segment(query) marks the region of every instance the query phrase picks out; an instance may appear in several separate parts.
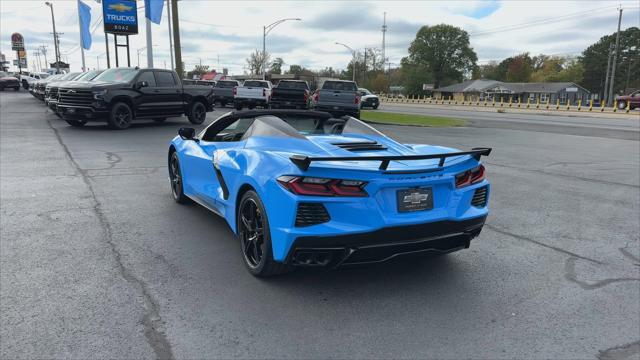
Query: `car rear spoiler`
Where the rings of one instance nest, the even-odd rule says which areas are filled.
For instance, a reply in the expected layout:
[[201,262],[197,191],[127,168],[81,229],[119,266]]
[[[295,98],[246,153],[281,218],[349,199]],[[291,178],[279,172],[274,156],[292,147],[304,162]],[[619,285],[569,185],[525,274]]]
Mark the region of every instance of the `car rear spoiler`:
[[391,160],[392,161],[400,161],[434,159],[439,159],[438,167],[443,167],[446,158],[466,155],[470,155],[477,160],[479,160],[481,156],[488,156],[491,152],[492,148],[473,148],[472,150],[463,152],[456,152],[436,154],[418,155],[378,156],[367,156],[359,157],[355,156],[345,157],[310,157],[303,155],[293,155],[289,158],[294,164],[302,170],[305,171],[310,167],[311,162],[324,161],[381,161],[379,168],[379,170],[386,170]]

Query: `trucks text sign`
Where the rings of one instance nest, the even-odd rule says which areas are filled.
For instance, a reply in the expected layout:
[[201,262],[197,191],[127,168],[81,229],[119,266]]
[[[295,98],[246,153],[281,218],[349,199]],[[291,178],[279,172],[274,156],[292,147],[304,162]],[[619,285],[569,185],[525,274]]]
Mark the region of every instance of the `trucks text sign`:
[[104,29],[105,33],[111,33],[121,35],[127,35],[138,34],[138,27],[137,8],[136,1],[128,0],[103,0],[103,13]]

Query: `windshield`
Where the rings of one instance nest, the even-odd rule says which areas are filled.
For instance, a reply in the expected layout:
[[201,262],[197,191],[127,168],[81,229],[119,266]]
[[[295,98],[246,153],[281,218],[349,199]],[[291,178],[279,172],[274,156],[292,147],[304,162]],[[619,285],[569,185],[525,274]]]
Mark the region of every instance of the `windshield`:
[[132,69],[115,68],[106,70],[95,78],[93,79],[94,81],[113,82],[126,83],[132,81],[139,71]]
[[366,95],[372,95],[372,94],[369,90],[362,88],[360,88],[359,90],[361,94],[361,95],[365,96]]
[[40,73],[42,74],[38,74],[42,80],[43,79],[44,79],[48,77],[50,75],[47,73]]
[[7,77],[9,76],[8,73],[1,71],[0,72],[0,77]]
[[95,78],[95,77],[101,73],[101,70],[93,70],[83,73],[83,74],[74,80],[78,81],[90,81]]
[[306,82],[283,81],[281,81],[277,87],[281,89],[300,89],[304,90],[308,89]]
[[232,88],[238,85],[237,84],[235,81],[218,81],[215,87],[222,88]]
[[69,73],[61,77],[60,80],[71,80],[78,76],[80,73],[75,72],[73,73]]
[[245,87],[255,87],[268,88],[268,86],[267,82],[263,81],[251,81],[247,80],[249,81],[245,81],[243,85]]
[[352,82],[336,81],[326,81],[323,85],[322,89],[325,90],[349,91],[357,91],[357,89],[356,84]]

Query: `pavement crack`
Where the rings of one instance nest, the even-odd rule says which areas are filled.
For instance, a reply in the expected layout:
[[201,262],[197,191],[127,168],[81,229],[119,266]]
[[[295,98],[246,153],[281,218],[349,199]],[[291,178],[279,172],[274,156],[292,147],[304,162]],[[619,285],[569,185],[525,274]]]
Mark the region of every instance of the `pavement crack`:
[[493,231],[521,240],[525,241],[547,248],[570,256],[570,257],[582,259],[596,264],[602,265],[602,262],[572,252],[555,246],[549,245],[539,241],[520,235],[509,232],[505,230],[500,229],[490,224],[485,224],[485,226]]
[[640,281],[640,278],[610,278],[598,281],[591,283],[585,281],[579,280],[577,275],[576,268],[576,262],[578,259],[574,257],[569,257],[565,262],[565,279],[578,285],[582,288],[586,290],[592,290],[600,288],[610,284],[619,282],[636,281]]
[[123,261],[122,256],[114,241],[111,226],[103,210],[102,203],[99,201],[93,185],[90,180],[85,171],[83,171],[72,155],[69,149],[62,139],[58,131],[48,118],[47,123],[53,132],[56,138],[75,170],[82,175],[82,178],[90,193],[94,204],[92,208],[96,215],[102,228],[106,241],[110,248],[116,262],[121,275],[124,279],[138,290],[144,302],[145,311],[142,319],[142,323],[145,337],[158,359],[174,359],[171,346],[162,328],[163,322],[160,316],[160,306],[153,298],[146,283],[141,279],[137,277],[131,269],[127,268]]
[[600,350],[597,356],[598,360],[605,360],[628,359],[632,359],[632,355],[640,354],[640,340],[632,343],[621,345],[609,348],[604,350]]

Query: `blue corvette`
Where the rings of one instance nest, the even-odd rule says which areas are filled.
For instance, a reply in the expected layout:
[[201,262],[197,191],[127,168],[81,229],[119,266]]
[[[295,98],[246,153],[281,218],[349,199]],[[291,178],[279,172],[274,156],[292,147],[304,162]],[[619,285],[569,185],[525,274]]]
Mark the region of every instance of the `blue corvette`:
[[357,119],[350,117],[334,118],[325,112],[290,110],[233,111],[220,117],[198,134],[191,128],[181,128],[169,146],[168,165],[173,198],[179,203],[195,202],[224,217],[239,238],[244,262],[254,276],[268,276],[281,273],[294,266],[333,267],[381,262],[400,255],[423,252],[446,253],[469,247],[470,241],[480,233],[488,213],[487,205],[490,189],[480,157],[489,155],[491,148],[475,148],[467,152],[439,146],[398,143]]

